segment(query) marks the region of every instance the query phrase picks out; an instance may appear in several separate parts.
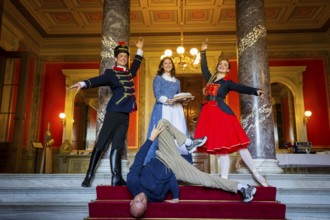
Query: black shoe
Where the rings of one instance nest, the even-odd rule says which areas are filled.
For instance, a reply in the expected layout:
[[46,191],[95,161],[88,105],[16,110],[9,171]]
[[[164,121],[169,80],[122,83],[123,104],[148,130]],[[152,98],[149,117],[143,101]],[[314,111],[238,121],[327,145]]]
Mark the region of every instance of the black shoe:
[[186,146],[187,149],[189,153],[193,153],[191,152],[195,151],[196,148],[201,146],[204,145],[207,139],[206,135],[205,137],[204,137],[200,139],[192,139],[192,144],[188,146]]
[[90,187],[91,185],[92,180],[93,182],[94,176],[94,172],[90,171],[88,171],[85,178],[82,183],[81,186],[84,187]]
[[240,190],[243,195],[243,202],[247,203],[253,200],[254,196],[255,192],[256,194],[257,189],[255,187],[248,185],[248,188],[243,188]]
[[91,185],[91,181],[90,180],[86,180],[86,179],[82,182],[81,186],[84,187],[90,187]]
[[110,167],[112,176],[111,179],[111,185],[114,186],[118,186],[127,185],[126,181],[123,179],[122,174],[121,159],[122,153],[122,149],[112,149],[110,153]]
[[99,161],[102,155],[102,151],[96,148],[94,148],[92,153],[89,165],[89,167],[84,180],[83,181],[81,185],[83,187],[90,187],[91,185],[91,183],[95,175],[95,172]]
[[126,186],[127,184],[125,180],[120,176],[112,176],[111,183],[112,186]]

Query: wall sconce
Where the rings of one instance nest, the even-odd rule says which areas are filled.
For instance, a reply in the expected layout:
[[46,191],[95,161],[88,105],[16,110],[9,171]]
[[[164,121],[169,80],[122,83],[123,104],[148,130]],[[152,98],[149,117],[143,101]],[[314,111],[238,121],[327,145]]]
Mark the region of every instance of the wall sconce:
[[65,121],[66,115],[65,113],[61,113],[60,112],[59,117],[63,126],[65,125]]
[[304,123],[307,124],[309,119],[310,119],[310,118],[312,114],[312,112],[308,110],[306,112],[305,110],[304,117],[305,115],[304,119]]

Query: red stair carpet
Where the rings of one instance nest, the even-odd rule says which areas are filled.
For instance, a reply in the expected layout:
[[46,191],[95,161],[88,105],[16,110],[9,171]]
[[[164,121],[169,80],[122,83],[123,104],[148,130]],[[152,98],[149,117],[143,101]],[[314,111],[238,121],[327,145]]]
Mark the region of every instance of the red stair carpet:
[[[198,186],[180,186],[180,203],[169,203],[165,202],[148,204],[148,210],[142,219],[186,219],[190,218],[199,219],[285,219],[285,215],[286,205],[276,202],[276,188],[272,187],[257,187],[257,192],[252,202],[248,203],[243,203],[241,193],[234,194],[225,191]],[[129,203],[132,198],[126,186],[97,186],[96,190],[97,198],[89,203],[89,220],[132,219],[129,212]],[[167,199],[171,199],[170,194]]]

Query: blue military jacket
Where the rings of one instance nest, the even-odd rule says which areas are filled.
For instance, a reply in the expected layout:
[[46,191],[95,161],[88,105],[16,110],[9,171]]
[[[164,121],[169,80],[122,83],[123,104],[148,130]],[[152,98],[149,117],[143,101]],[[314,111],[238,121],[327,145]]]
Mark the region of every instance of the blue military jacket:
[[171,191],[173,198],[179,198],[179,188],[177,180],[173,172],[162,163],[159,159],[155,158],[151,159],[146,165],[143,165],[145,158],[150,147],[153,142],[148,139],[140,149],[136,155],[133,163],[127,176],[127,185],[133,197],[142,192],[144,192],[148,198],[148,202],[160,202],[165,200],[167,192]]
[[133,79],[136,75],[141,63],[142,56],[136,55],[130,69],[128,71],[124,71],[116,70],[116,68],[112,69],[106,69],[103,75],[97,76],[84,81],[86,84],[86,88],[90,88],[102,86],[110,86],[111,90],[112,90],[113,94],[107,105],[107,111],[122,112],[129,113],[137,109],[136,103],[134,83]]

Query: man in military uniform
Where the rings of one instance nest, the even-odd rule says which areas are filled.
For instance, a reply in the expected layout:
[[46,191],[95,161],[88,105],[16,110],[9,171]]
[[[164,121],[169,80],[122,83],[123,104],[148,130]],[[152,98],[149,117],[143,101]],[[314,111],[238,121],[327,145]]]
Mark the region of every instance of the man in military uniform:
[[138,49],[130,69],[127,68],[129,57],[129,52],[128,47],[121,42],[114,50],[116,65],[111,69],[106,69],[103,75],[91,78],[77,83],[68,88],[68,92],[75,88],[79,90],[103,86],[110,86],[113,94],[107,105],[104,120],[91,156],[89,167],[84,180],[81,185],[84,187],[90,187],[98,162],[109,143],[112,142],[112,145],[110,153],[110,167],[112,175],[111,185],[115,186],[126,185],[126,181],[122,178],[121,165],[121,156],[125,146],[125,140],[128,129],[129,121],[129,114],[137,109],[136,102],[133,78],[135,77],[141,63],[143,53],[142,48],[144,43],[143,38],[139,38],[136,44]]

